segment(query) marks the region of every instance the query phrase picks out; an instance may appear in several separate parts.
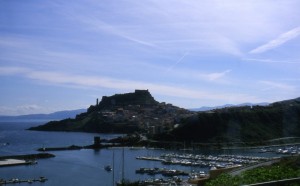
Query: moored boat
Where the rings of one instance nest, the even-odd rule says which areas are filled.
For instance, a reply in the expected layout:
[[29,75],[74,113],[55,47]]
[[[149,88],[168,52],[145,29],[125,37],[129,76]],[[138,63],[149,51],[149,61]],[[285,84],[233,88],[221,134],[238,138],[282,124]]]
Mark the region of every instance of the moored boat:
[[112,171],[112,167],[109,165],[105,166],[104,169],[108,172]]

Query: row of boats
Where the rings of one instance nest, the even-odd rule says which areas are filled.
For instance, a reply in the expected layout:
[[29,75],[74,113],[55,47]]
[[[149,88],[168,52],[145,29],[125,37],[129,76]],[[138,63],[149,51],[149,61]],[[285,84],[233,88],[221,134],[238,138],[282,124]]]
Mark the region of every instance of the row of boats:
[[176,186],[187,185],[181,178],[175,176],[175,177],[170,178],[166,179],[161,178],[157,179],[159,178],[154,179],[154,177],[152,180],[152,178],[142,181],[139,182],[140,185],[153,186],[159,185],[160,186],[174,186],[172,185]]
[[153,175],[160,174],[164,176],[171,176],[169,177],[178,176],[187,176],[190,174],[188,173],[187,172],[173,169],[159,168],[141,168],[135,171],[137,172],[135,173],[140,174],[144,174]]
[[263,153],[272,152],[272,153],[274,152],[278,154],[289,155],[296,155],[298,154],[299,156],[300,152],[300,147],[296,146],[289,146],[291,147],[286,147],[276,148],[278,149],[274,148],[268,147],[260,149],[259,153],[260,152]]
[[25,183],[41,182],[44,182],[48,180],[48,179],[42,176],[41,177],[33,179],[25,179],[13,178],[8,180],[0,179],[0,185],[8,184]]
[[170,185],[183,186],[189,186],[192,184],[198,184],[199,182],[199,180],[207,180],[209,177],[209,175],[204,173],[205,172],[201,171],[196,173],[194,172],[187,175],[189,175],[188,179],[182,179],[181,177],[177,176],[173,176],[165,179],[163,178],[150,178],[143,181],[140,181],[140,185],[152,186],[157,185],[164,186],[162,185],[172,186]]
[[160,161],[162,164],[167,165],[176,165],[189,166],[208,167],[227,168],[225,167],[240,166],[250,164],[259,163],[259,162],[271,160],[273,158],[259,157],[250,156],[230,155],[221,155],[215,156],[209,155],[189,154],[185,154],[169,153],[167,154],[162,154],[162,155],[158,157],[154,156],[140,156],[136,157],[136,159],[143,160]]

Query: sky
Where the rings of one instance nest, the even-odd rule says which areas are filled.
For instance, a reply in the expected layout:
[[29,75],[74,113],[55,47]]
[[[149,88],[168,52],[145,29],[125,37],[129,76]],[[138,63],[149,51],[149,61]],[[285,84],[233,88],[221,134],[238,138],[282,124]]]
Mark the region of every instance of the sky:
[[0,115],[17,115],[39,113],[49,113],[57,111],[86,108],[96,103],[96,99],[116,94],[132,92],[136,89],[148,89],[156,101],[169,103],[184,108],[198,108],[204,106],[215,106],[230,104],[273,102],[300,97],[300,0],[163,0],[74,0],[70,1],[60,0],[0,0]]

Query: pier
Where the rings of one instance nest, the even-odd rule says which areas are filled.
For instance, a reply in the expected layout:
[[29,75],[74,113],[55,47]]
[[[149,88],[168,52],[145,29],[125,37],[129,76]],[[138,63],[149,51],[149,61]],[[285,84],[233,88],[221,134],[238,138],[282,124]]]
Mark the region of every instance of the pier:
[[11,159],[6,159],[4,160],[0,160],[0,167],[14,166],[21,165],[30,165],[37,164],[37,161],[31,160],[27,160]]
[[14,184],[19,183],[19,184],[22,183],[27,183],[40,182],[42,183],[48,180],[48,179],[44,177],[39,177],[41,178],[31,179],[23,179],[13,178],[8,180],[0,179],[0,185]]
[[25,165],[30,165],[37,164],[37,163],[36,159],[49,158],[55,157],[55,155],[47,153],[40,153],[36,154],[32,154],[20,155],[0,156],[0,167],[12,166]]

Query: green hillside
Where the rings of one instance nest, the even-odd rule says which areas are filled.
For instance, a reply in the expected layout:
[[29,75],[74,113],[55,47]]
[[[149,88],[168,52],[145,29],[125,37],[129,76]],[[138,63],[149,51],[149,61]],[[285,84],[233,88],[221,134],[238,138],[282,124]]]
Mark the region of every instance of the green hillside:
[[207,112],[200,112],[196,115],[182,120],[181,126],[177,128],[167,135],[160,135],[159,138],[168,139],[176,138],[178,140],[185,140],[205,142],[260,142],[272,139],[293,136],[300,136],[300,98],[274,103],[268,106],[256,106],[252,107],[248,106],[242,107],[236,107],[220,109]]

